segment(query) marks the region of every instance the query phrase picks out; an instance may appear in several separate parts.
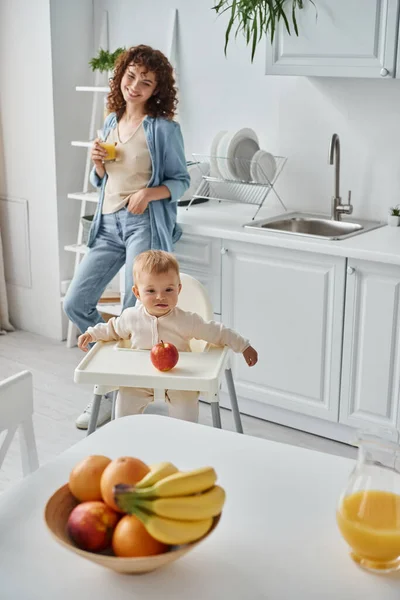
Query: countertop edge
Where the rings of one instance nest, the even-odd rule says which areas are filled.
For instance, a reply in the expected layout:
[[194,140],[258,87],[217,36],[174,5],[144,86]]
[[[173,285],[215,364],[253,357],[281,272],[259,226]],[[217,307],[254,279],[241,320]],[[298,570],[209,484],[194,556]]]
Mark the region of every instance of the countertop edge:
[[245,229],[241,226],[237,228],[221,226],[199,221],[195,223],[181,222],[177,219],[185,235],[194,235],[211,238],[218,238],[222,240],[229,240],[280,248],[309,252],[346,258],[351,258],[400,266],[400,254],[389,252],[372,247],[370,249],[363,247],[358,248],[359,238],[363,238],[363,242],[376,239],[376,233],[390,228],[384,227],[351,237],[346,240],[326,240],[307,239],[280,233],[260,232]]

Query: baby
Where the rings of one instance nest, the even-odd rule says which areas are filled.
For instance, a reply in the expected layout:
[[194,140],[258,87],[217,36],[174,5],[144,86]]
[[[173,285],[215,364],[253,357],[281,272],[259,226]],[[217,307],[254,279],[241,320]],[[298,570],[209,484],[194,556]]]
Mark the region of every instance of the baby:
[[[133,266],[134,282],[133,292],[139,301],[135,307],[125,309],[119,317],[110,319],[107,323],[100,323],[90,328],[78,338],[78,347],[87,352],[89,342],[131,339],[131,348],[149,350],[161,340],[174,344],[180,352],[190,351],[190,339],[203,340],[218,346],[228,345],[233,351],[242,353],[249,366],[254,366],[258,359],[257,353],[247,340],[234,331],[216,322],[206,322],[198,314],[181,310],[177,305],[181,286],[178,262],[172,254],[163,251],[151,250],[138,255]],[[120,387],[116,403],[116,417],[142,413],[146,407],[154,398],[154,390],[145,388],[134,388]],[[166,390],[169,416],[189,421],[198,422],[198,392],[188,391]]]

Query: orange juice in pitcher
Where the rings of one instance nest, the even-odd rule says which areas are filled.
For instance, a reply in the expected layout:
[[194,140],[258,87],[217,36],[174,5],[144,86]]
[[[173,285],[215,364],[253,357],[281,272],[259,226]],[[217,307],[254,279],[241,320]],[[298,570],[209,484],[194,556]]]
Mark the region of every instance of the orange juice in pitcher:
[[361,437],[359,441],[359,451],[357,463],[349,479],[348,484],[340,499],[336,515],[339,530],[351,549],[351,557],[363,567],[371,571],[388,572],[400,569],[400,449],[398,442],[398,433],[395,432],[396,441],[381,438],[368,434]]

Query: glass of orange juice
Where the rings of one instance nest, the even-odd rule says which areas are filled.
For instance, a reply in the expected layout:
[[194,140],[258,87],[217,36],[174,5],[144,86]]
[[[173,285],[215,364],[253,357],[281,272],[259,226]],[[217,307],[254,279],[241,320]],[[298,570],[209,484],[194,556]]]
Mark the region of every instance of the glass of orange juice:
[[[107,153],[106,158],[105,156],[104,161],[115,161],[117,157],[117,154],[116,147],[115,143],[108,143],[104,141],[100,141],[100,145]],[[102,130],[98,130],[97,134],[100,139],[102,139]]]
[[105,158],[103,159],[106,161],[115,161],[116,159],[116,144],[112,143],[101,142],[100,145],[101,146],[106,150],[107,154]]
[[351,549],[351,556],[361,567],[376,572],[391,572],[400,569],[400,449],[398,431],[387,431],[379,433],[361,433],[358,440],[359,451],[356,465],[340,498],[336,514],[339,530]]

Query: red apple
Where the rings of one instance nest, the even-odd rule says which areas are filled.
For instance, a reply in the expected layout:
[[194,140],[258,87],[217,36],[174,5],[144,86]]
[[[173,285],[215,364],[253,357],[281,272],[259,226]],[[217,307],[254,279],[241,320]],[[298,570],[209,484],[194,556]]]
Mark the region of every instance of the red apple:
[[89,501],[81,503],[74,508],[69,516],[67,526],[68,534],[78,547],[85,550],[96,552],[103,550],[110,545],[114,529],[119,519],[119,515],[102,501]]
[[168,371],[172,369],[177,363],[179,359],[179,354],[177,348],[173,344],[169,343],[164,343],[163,341],[153,346],[150,353],[150,357],[153,364],[158,370],[163,371]]

